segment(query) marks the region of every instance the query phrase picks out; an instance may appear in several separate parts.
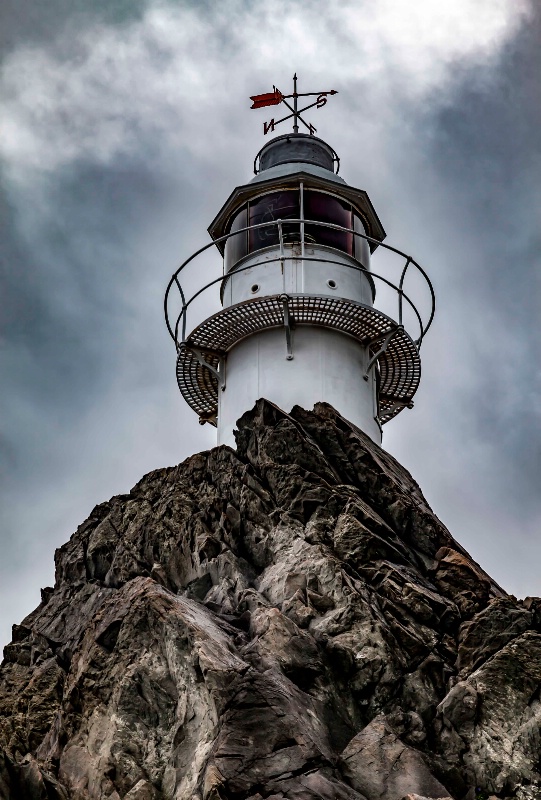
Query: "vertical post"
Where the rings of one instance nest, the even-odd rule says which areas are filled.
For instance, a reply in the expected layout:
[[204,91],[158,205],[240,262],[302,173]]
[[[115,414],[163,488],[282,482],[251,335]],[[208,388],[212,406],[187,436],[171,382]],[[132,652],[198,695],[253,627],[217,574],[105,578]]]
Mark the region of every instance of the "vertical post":
[[399,325],[402,326],[403,324],[403,287],[405,278],[407,271],[412,259],[408,255],[405,265],[401,274],[398,291],[399,305]]
[[289,298],[287,294],[283,294],[280,298],[283,305],[284,325],[286,336],[286,360],[290,361],[294,359],[292,347],[291,320],[289,306]]
[[298,133],[299,129],[298,122],[298,107],[297,84],[297,77],[296,72],[293,77],[294,87],[294,107],[293,130],[294,133]]
[[183,316],[182,319],[182,341],[185,342],[186,340],[186,312],[187,310],[185,305],[184,304],[182,311]]
[[[181,296],[182,304],[182,309],[181,313],[182,321],[182,342],[185,342],[186,338],[186,322],[187,306],[185,296],[177,275],[175,275],[175,282],[179,290]],[[175,338],[177,337],[178,333],[178,320],[175,333]]]
[[285,294],[285,258],[283,238],[282,221],[283,220],[279,219],[277,221],[279,237],[280,253],[280,259],[282,278],[283,291]]
[[[300,225],[301,243],[301,258],[304,258],[305,254],[305,243],[304,232],[305,228],[304,223],[304,186],[302,181],[300,184],[300,217],[301,221]],[[304,270],[304,264],[303,267]]]

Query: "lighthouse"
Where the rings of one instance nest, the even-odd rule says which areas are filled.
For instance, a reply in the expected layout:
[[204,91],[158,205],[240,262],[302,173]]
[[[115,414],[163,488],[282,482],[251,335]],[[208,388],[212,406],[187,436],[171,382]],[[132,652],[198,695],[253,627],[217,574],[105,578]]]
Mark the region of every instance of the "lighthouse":
[[[320,109],[335,92],[299,93],[295,75],[292,95],[278,91],[252,97],[252,109],[283,104],[292,112],[281,119],[263,123],[265,135],[290,118],[294,129],[268,141],[255,157],[253,179],[235,188],[207,229],[212,241],[190,256],[171,277],[165,296],[165,321],[177,349],[176,376],[181,394],[203,422],[217,426],[218,444],[235,445],[234,432],[237,419],[262,396],[287,412],[296,404],[308,409],[323,400],[379,444],[382,438],[382,426],[406,408],[411,408],[421,378],[420,347],[434,316],[435,296],[428,276],[412,256],[384,243],[385,231],[366,190],[351,187],[339,174],[340,161],[334,149],[319,137],[303,115],[308,108]],[[222,309],[205,319],[192,319],[196,300],[211,295],[219,296]],[[208,260],[201,260],[211,247],[219,250],[215,274],[207,273]],[[379,249],[387,256],[381,271],[373,266]],[[415,291],[425,292],[422,306],[411,293],[408,279]],[[299,111],[301,98],[317,98]],[[377,304],[379,293],[386,297],[386,309]],[[308,132],[299,132],[300,123]]]

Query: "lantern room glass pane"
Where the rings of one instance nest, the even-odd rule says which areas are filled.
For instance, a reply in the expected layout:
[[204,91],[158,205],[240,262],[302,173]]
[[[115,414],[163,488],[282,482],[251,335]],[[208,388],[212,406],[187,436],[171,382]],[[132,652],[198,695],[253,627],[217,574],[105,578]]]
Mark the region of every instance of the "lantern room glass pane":
[[[300,215],[299,196],[299,190],[284,190],[284,191],[267,194],[249,203],[249,226],[272,222],[276,220],[299,219]],[[270,225],[249,231],[249,248],[250,252],[274,245],[279,244],[279,234],[277,225]],[[300,223],[286,223],[282,225],[284,243],[300,242]]]
[[[370,260],[370,252],[369,245],[366,239],[365,239],[360,236],[355,236],[354,249],[355,258],[367,269],[369,268]],[[359,215],[355,213],[353,214],[354,220],[354,230],[359,233],[363,234],[367,233],[364,225]]]
[[[352,212],[350,204],[330,195],[305,189],[304,194],[304,216],[306,220],[312,220],[334,224],[348,228],[352,228]],[[321,226],[310,225],[307,221],[305,225],[305,244],[315,243],[329,246],[353,255],[353,234]]]
[[[247,250],[248,238],[247,231],[232,236],[227,240],[225,247],[225,266],[227,272],[236,263],[247,254]],[[230,227],[230,232],[233,233],[247,227],[247,205],[236,214]]]

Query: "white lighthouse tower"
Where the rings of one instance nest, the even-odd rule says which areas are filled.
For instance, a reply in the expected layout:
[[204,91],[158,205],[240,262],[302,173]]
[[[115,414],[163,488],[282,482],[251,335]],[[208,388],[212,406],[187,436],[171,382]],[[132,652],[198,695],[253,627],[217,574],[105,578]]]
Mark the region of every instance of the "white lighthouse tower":
[[[256,156],[253,179],[234,190],[208,229],[213,241],[184,262],[171,279],[165,297],[166,322],[177,347],[177,381],[183,397],[204,422],[218,426],[218,443],[233,445],[236,420],[262,396],[288,412],[295,404],[308,408],[323,400],[380,444],[383,424],[411,404],[420,380],[419,348],[434,314],[434,294],[428,277],[414,260],[394,248],[380,245],[398,257],[390,276],[371,270],[371,257],[386,235],[366,191],[350,187],[338,174],[339,160],[332,147],[313,135],[316,130],[302,118],[297,99],[310,95],[297,93],[296,77],[292,96],[277,91],[254,97],[253,108],[284,103],[290,110],[295,130],[270,140]],[[211,246],[217,247],[224,261],[220,275],[204,275],[189,298],[182,285],[188,269],[199,276],[198,257]],[[190,329],[190,313],[195,298],[218,291],[223,309]],[[415,271],[426,281],[428,302],[422,315],[407,292],[407,276]],[[378,286],[394,293],[396,312],[392,317],[376,307]],[[328,92],[316,94],[315,107],[324,106]],[[272,120],[263,127],[266,133],[278,124]],[[298,133],[299,121],[310,131],[306,134]]]

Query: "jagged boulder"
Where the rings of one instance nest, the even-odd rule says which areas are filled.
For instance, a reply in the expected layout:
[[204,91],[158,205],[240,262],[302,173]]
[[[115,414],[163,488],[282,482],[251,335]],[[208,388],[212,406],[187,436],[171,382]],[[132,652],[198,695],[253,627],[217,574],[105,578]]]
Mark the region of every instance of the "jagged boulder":
[[433,514],[414,480],[395,460],[325,404],[288,414],[261,400],[239,423],[236,451],[224,446],[193,456],[179,466],[149,473],[129,493],[101,504],[56,555],[56,587],[43,591],[41,605],[15,629],[0,669],[0,797],[59,800],[370,800],[506,797],[534,800],[540,780],[541,601],[530,597],[525,605],[506,595],[468,555]]

